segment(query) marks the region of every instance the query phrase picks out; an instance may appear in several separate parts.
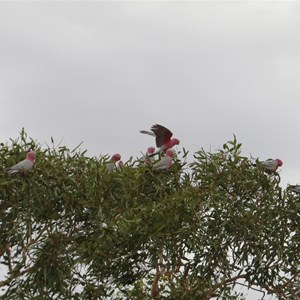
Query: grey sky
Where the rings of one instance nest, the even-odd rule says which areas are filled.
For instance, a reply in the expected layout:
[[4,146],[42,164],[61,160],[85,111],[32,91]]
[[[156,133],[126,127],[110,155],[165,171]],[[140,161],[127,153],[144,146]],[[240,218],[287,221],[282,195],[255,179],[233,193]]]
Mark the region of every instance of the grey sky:
[[149,129],[152,124],[159,123],[169,127],[182,144],[177,149],[184,147],[193,153],[203,147],[208,150],[215,150],[236,134],[238,141],[243,143],[243,153],[264,159],[278,157],[284,161],[281,173],[283,185],[289,183],[300,183],[299,131],[300,93],[299,89],[300,73],[300,3],[296,1],[267,1],[139,2],[70,2],[32,2],[21,1],[17,2],[0,2],[0,96],[2,107],[0,114],[0,139],[4,141],[17,135],[23,126],[30,136],[42,142],[49,141],[51,136],[58,142],[63,138],[63,144],[72,147],[83,141],[89,155],[111,154],[119,151],[125,160],[132,156],[137,156],[149,146],[154,144],[153,138],[139,134],[139,129]]

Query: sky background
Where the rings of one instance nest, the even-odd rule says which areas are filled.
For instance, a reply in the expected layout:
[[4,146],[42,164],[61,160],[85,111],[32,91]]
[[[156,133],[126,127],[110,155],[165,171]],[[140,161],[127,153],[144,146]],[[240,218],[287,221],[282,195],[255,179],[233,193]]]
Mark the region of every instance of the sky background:
[[[39,141],[49,143],[51,138],[71,148],[83,141],[82,148],[88,150],[87,155],[95,156],[119,152],[125,162],[130,156],[137,156],[149,146],[154,146],[154,139],[138,132],[142,129],[149,129],[153,124],[158,123],[168,127],[181,142],[175,149],[190,149],[190,157],[202,147],[210,152],[216,150],[235,135],[243,145],[242,154],[262,159],[278,158],[284,161],[281,170],[282,185],[300,183],[300,150],[299,127],[300,97],[300,1],[214,1],[147,1],[92,2],[76,1],[29,2],[25,1],[0,2],[0,102],[0,140],[4,142],[11,138],[16,138],[23,126],[29,136]],[[251,293],[247,299],[259,299]]]

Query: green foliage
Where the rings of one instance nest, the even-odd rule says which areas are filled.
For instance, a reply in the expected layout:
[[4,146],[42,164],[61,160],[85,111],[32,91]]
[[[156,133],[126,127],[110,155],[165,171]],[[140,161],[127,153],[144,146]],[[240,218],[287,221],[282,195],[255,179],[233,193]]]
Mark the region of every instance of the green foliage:
[[33,170],[23,174],[8,175],[4,169],[0,174],[0,261],[5,277],[0,283],[4,299],[152,299],[244,299],[233,288],[238,284],[244,284],[251,288],[255,286],[282,299],[296,299],[299,274],[299,222],[299,198],[279,186],[279,174],[266,174],[260,165],[253,166],[251,160],[240,155],[241,146],[235,139],[223,145],[222,149],[213,153],[202,150],[195,153],[193,162],[188,165],[183,162],[189,153],[184,152],[181,160],[177,159],[169,172],[158,172],[145,165],[133,166],[133,161],[113,172],[108,172],[106,166],[109,157],[89,158],[79,148],[71,150],[63,146],[53,147],[43,148],[22,131],[19,139],[0,145],[0,164],[5,168],[23,159],[30,147],[37,152],[37,160]]

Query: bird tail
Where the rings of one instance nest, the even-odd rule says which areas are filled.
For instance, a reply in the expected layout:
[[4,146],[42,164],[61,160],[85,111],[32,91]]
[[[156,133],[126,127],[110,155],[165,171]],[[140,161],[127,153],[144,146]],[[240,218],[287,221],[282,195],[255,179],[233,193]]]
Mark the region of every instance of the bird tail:
[[141,130],[140,133],[145,134],[147,134],[151,136],[155,137],[155,134],[152,132],[144,130]]
[[4,169],[6,170],[8,174],[13,174],[19,172],[19,170],[16,170],[9,168]]

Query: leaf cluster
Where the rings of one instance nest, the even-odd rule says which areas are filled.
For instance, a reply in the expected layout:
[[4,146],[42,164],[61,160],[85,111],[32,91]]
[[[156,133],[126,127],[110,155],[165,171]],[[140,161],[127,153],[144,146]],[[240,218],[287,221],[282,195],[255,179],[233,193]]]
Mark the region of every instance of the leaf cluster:
[[113,172],[107,170],[108,157],[88,157],[78,148],[71,150],[64,146],[43,148],[22,131],[20,139],[0,146],[0,162],[3,167],[11,165],[23,159],[27,150],[33,148],[37,153],[37,161],[33,170],[25,174],[8,175],[4,170],[0,173],[0,262],[6,278],[0,282],[5,299],[202,299],[240,299],[244,297],[233,289],[236,284],[245,284],[250,288],[256,285],[265,292],[276,295],[281,299],[296,299],[299,276],[299,197],[281,188],[279,174],[266,174],[260,165],[254,166],[249,158],[241,156],[241,146],[235,139],[223,145],[222,149],[212,153],[201,150],[195,153],[193,162],[186,166],[184,151],[182,159],[176,158],[170,172],[159,172],[146,165],[129,163]]

